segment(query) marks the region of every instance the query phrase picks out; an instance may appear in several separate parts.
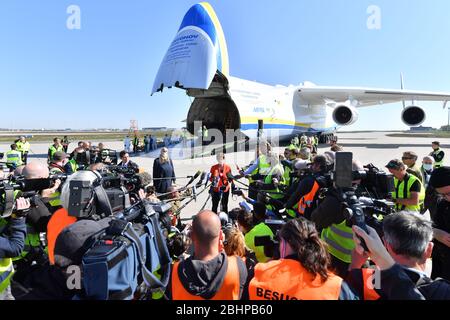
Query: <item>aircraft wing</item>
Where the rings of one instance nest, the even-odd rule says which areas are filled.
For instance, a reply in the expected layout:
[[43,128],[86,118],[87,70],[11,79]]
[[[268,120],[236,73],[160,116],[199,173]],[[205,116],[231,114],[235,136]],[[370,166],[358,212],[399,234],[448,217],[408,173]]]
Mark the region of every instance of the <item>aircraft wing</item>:
[[450,102],[450,92],[445,93],[439,92],[418,91],[406,90],[379,89],[367,88],[345,87],[327,87],[316,86],[312,87],[300,87],[298,90],[302,99],[310,104],[323,104],[331,101],[338,102],[353,101],[357,102],[355,106],[358,107],[366,107],[376,105],[392,103],[404,101],[439,101],[444,102],[444,108],[448,100]]

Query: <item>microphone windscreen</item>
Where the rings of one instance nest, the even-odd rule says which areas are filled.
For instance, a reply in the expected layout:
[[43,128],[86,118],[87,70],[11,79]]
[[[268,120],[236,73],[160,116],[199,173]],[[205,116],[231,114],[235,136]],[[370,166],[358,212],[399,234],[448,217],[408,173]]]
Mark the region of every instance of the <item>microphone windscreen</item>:
[[147,172],[142,172],[144,173],[139,173],[136,175],[138,178],[141,186],[144,187],[149,186],[152,182],[152,175]]

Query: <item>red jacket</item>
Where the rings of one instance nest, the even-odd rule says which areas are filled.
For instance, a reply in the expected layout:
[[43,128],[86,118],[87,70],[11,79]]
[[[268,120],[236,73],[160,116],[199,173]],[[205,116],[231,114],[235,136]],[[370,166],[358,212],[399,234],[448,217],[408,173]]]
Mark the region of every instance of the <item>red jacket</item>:
[[231,185],[228,180],[227,175],[229,173],[231,173],[231,169],[229,165],[225,164],[224,164],[222,169],[221,169],[219,164],[213,165],[210,171],[211,175],[210,181],[214,182],[217,176],[219,178],[218,180],[217,187],[212,189],[215,192],[219,192],[222,186],[226,186],[226,188],[223,192],[228,192],[230,189]]

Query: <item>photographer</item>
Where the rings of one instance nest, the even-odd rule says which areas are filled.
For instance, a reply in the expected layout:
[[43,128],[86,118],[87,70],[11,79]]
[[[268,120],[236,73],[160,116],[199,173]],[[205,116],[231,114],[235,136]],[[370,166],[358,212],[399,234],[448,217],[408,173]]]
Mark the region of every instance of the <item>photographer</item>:
[[[328,246],[328,251],[331,257],[331,264],[339,276],[345,278],[348,272],[349,265],[351,262],[351,253],[355,246],[353,239],[353,231],[347,222],[347,218],[344,213],[344,204],[340,191],[333,187],[327,191],[323,200],[318,207],[312,212],[311,221],[315,223],[318,230],[321,230],[321,238]],[[358,162],[353,160],[352,167],[352,171],[361,171],[365,168]],[[352,184],[356,188],[361,182],[361,180],[354,180]]]
[[218,215],[211,211],[203,211],[195,215],[192,223],[191,238],[193,242],[194,252],[192,256],[185,260],[180,262],[176,262],[173,266],[170,285],[167,294],[173,300],[239,300],[242,295],[245,283],[247,279],[247,271],[244,263],[241,258],[236,256],[228,257],[221,247],[221,243],[223,240],[223,233],[221,229],[221,223]]
[[219,164],[212,166],[210,170],[211,176],[210,180],[212,183],[211,195],[212,201],[212,211],[218,214],[218,209],[219,201],[221,204],[221,212],[228,212],[228,203],[230,191],[232,183],[228,180],[228,176],[231,175],[231,169],[229,165],[225,163],[225,155],[222,153],[218,153],[216,157]]
[[[55,246],[55,262],[52,266],[48,263],[32,266],[27,274],[23,274],[19,282],[14,284],[13,289],[13,293],[17,300],[65,300],[82,299],[84,294],[82,290],[74,285],[78,282],[81,283],[80,279],[74,279],[75,275],[73,270],[81,270],[82,258],[92,241],[91,237],[95,234],[102,230],[102,225],[98,222],[87,220],[81,220],[67,227],[61,232],[57,238]],[[68,286],[76,287],[72,289]]]
[[325,244],[321,241],[313,223],[303,218],[299,218],[287,222],[281,229],[279,233],[280,242],[279,247],[281,259],[265,263],[256,264],[254,277],[249,286],[249,294],[250,300],[356,300],[357,298],[343,280],[329,271],[330,263]]
[[68,162],[67,155],[64,151],[59,151],[54,153],[53,157],[49,165],[50,174],[59,174],[66,173],[66,171],[65,167]]
[[[431,222],[427,220],[417,213],[405,212],[400,212],[386,216],[383,222],[383,234],[384,247],[377,233],[373,228],[367,227],[369,235],[357,226],[353,227],[355,234],[363,239],[368,249],[367,253],[361,246],[361,240],[355,236],[357,246],[353,255],[352,268],[346,281],[366,299],[413,299],[444,300],[450,299],[450,283],[442,279],[432,281],[426,273],[426,265],[432,254],[433,248],[433,230]],[[380,273],[380,285],[377,289],[368,287],[367,274],[373,275],[374,269],[360,269],[369,257],[381,270],[386,269]]]
[[312,211],[317,207],[317,201],[320,189],[327,186],[327,179],[324,177],[330,164],[323,155],[317,155],[313,160],[311,167],[312,173],[311,175],[304,178],[299,184],[296,190],[290,197],[285,205],[286,209],[293,209],[287,211],[292,219],[303,215],[306,219],[310,219]]
[[15,299],[11,295],[10,281],[14,271],[12,258],[18,257],[24,248],[24,242],[26,234],[26,229],[25,220],[23,217],[28,211],[30,206],[30,202],[28,199],[18,198],[15,205],[15,210],[8,220],[4,220],[7,224],[1,227],[0,238],[0,300],[11,300]]

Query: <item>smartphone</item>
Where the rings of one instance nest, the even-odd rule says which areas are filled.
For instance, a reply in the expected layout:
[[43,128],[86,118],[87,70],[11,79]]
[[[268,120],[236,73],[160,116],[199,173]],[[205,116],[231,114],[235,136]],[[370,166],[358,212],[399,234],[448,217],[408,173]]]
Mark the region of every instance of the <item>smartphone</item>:
[[352,187],[352,180],[353,182],[352,173],[352,166],[353,154],[350,152],[337,152],[336,155],[334,173],[334,178],[336,186],[340,188],[348,188]]

